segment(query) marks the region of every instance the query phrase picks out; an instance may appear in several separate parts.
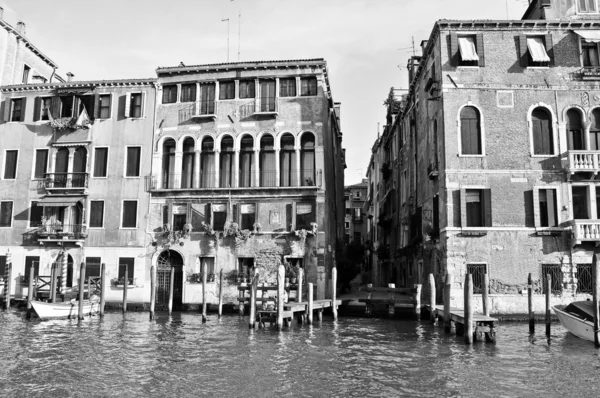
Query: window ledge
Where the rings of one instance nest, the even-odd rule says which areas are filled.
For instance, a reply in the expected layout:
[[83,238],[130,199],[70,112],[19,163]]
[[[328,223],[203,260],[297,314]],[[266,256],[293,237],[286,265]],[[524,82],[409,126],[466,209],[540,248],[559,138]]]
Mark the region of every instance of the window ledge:
[[[474,229],[464,230],[464,228],[461,232],[461,235],[464,236],[486,236],[488,232],[486,229]],[[474,228],[478,228],[480,227],[476,227]],[[484,228],[486,227],[482,227],[480,228]]]
[[562,235],[566,230],[562,228],[558,227],[536,227],[536,232],[534,233],[538,236],[553,236]]
[[462,69],[469,70],[478,69],[481,67],[479,66],[463,66],[459,65],[458,67],[457,65],[457,69]]
[[459,154],[456,156],[460,157],[469,158],[482,158],[486,156],[485,154],[473,155],[463,154]]
[[254,112],[254,115],[278,115],[278,111],[260,111],[258,112]]
[[540,154],[534,155],[536,154],[530,154],[530,157],[535,158],[548,158],[558,156],[555,154]]
[[216,119],[217,117],[217,115],[215,114],[195,114],[191,116],[193,117],[192,118],[202,119],[209,118]]

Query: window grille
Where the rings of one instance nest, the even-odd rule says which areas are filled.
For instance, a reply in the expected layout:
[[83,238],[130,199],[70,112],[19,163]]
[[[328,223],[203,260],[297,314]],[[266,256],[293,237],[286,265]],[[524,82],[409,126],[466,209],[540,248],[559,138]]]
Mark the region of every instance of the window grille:
[[546,292],[546,283],[547,275],[550,275],[552,279],[551,282],[551,294],[562,294],[563,276],[561,266],[561,264],[542,264],[542,282],[544,295]]
[[482,294],[482,289],[484,276],[486,273],[486,264],[467,264],[467,273],[472,274],[473,288],[473,294]]
[[592,269],[592,264],[577,264],[577,293],[588,293],[593,294],[592,286],[593,288]]

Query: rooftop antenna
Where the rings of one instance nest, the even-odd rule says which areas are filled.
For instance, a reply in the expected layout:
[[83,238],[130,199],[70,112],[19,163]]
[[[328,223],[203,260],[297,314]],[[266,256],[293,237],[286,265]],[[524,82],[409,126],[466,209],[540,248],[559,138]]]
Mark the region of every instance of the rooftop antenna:
[[227,40],[227,62],[229,62],[229,52],[230,54],[229,47],[229,31],[230,33],[229,26],[229,18],[225,19],[222,19],[221,22],[223,22],[227,21],[227,29],[228,33]]
[[416,53],[414,41],[414,36],[412,36],[412,44],[413,56],[416,56]]

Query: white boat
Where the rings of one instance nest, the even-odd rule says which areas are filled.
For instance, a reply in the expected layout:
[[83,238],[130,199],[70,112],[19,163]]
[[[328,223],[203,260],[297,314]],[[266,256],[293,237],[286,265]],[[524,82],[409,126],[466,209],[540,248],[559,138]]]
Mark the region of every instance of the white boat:
[[562,325],[570,332],[580,338],[591,341],[594,341],[594,334],[593,336],[594,326],[593,301],[576,301],[566,305],[559,305],[552,307]]
[[[37,314],[42,320],[68,318],[77,318],[79,310],[79,301],[72,300],[68,302],[50,303],[38,301],[32,301],[31,303],[33,308]],[[93,296],[90,300],[84,300],[83,305],[83,315],[91,315],[99,312],[99,300],[97,296]]]

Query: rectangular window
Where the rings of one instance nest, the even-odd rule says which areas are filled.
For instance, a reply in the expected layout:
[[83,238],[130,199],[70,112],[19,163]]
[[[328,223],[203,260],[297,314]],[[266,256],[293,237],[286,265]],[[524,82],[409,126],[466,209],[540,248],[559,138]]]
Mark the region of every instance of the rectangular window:
[[17,170],[18,150],[6,150],[5,153],[5,160],[4,179],[15,179]]
[[275,81],[270,80],[266,81],[260,81],[260,112],[273,112],[276,110],[275,99],[276,101],[275,94]]
[[129,117],[134,118],[141,118],[142,116],[142,93],[132,93],[130,99],[130,112]]
[[311,230],[311,226],[310,223],[315,221],[312,205],[311,203],[298,203],[296,206],[296,225],[295,229],[297,230],[302,229]]
[[186,223],[187,217],[187,211],[188,209],[186,204],[173,204],[172,206],[173,222],[173,226],[172,231],[182,231]]
[[123,200],[122,223],[122,228],[137,228],[137,201],[133,200]]
[[598,9],[597,8],[596,0],[578,0],[578,4],[579,12],[582,13],[596,13]]
[[214,83],[208,84],[202,84],[200,87],[200,104],[199,115],[213,115],[215,111],[215,91],[216,87]]
[[104,216],[104,201],[96,201],[92,200],[90,203],[90,228],[104,228],[103,222]]
[[4,201],[0,202],[0,228],[10,228],[12,225],[12,220],[13,202],[11,201]]
[[251,98],[255,98],[255,81],[253,80],[246,80],[244,81],[240,81],[239,84],[239,97],[240,99]]
[[94,162],[93,177],[107,177],[107,168],[108,152],[108,148],[94,148]]
[[101,259],[101,257],[86,257],[85,259],[86,267],[85,276],[88,277],[100,277]]
[[465,205],[462,211],[465,211],[464,217],[465,227],[487,227],[492,226],[491,197],[491,190],[487,189],[466,189],[464,192],[464,197]]
[[10,121],[13,122],[23,121],[24,113],[24,99],[22,98],[18,98],[16,99],[11,99],[11,108]]
[[345,229],[349,229],[350,227],[350,222],[346,221],[345,224]]
[[572,186],[572,203],[573,219],[590,219],[589,203],[588,192],[588,188],[585,186]]
[[207,281],[214,281],[215,268],[214,257],[201,257],[199,258],[200,262],[200,271],[199,273],[201,276],[204,268],[204,265],[206,265]]
[[251,273],[251,271],[254,267],[254,258],[238,258],[238,275],[242,276],[243,277],[248,277]]
[[300,95],[303,96],[313,96],[317,95],[317,78],[315,77],[303,77],[300,82],[301,84],[301,91]]
[[41,206],[37,206],[38,202],[37,201],[33,201],[32,200],[30,209],[29,226],[31,228],[35,228],[41,226],[42,222],[43,210],[44,208]]
[[[125,279],[127,279],[127,285],[134,285],[135,283],[134,276],[134,272],[135,258],[123,258],[119,257],[118,281],[118,285],[125,285]],[[127,268],[127,276],[125,272]]]
[[43,121],[47,121],[50,120],[50,116],[52,100],[52,97],[44,97],[40,98],[40,115],[39,119]]
[[33,264],[33,277],[35,278],[40,275],[39,274],[39,267],[40,257],[38,256],[26,256],[25,260],[24,281],[24,282],[28,283],[31,275],[31,267]]
[[164,85],[163,88],[163,92],[162,103],[165,104],[176,103],[177,101],[177,85]]
[[296,79],[294,78],[284,78],[279,80],[280,86],[280,97],[295,97],[296,95]]
[[552,63],[553,53],[553,41],[551,33],[544,35],[537,35],[535,36],[519,35],[519,46],[520,62],[522,67],[547,67]]
[[472,275],[473,289],[473,294],[482,294],[483,280],[486,273],[486,264],[467,264],[467,273]]
[[109,119],[111,116],[111,95],[109,94],[103,94],[98,96],[98,118],[103,119]]
[[[73,115],[73,106],[74,98],[71,94],[67,96],[61,96],[59,97],[60,103],[60,117],[72,117]],[[54,114],[52,116],[56,117]]]
[[240,225],[241,229],[254,230],[254,225],[256,218],[256,204],[240,204],[240,210],[241,220]]
[[196,100],[196,85],[197,84],[194,83],[190,84],[182,84],[181,89],[181,102],[195,102]]
[[44,178],[47,172],[48,158],[48,149],[36,149],[35,159],[34,178],[36,179],[40,179]]
[[140,177],[141,147],[127,147],[126,172],[126,177]]
[[219,100],[225,100],[234,99],[235,97],[235,82],[231,81],[232,82],[220,82],[219,85]]
[[227,218],[227,206],[224,204],[211,204],[212,221],[213,225],[212,226],[215,231],[223,231]]
[[543,288],[543,292],[545,295],[547,290],[546,288],[547,284],[546,282],[548,274],[552,278],[551,283],[551,294],[561,294],[563,289],[563,281],[562,264],[542,264],[542,277],[541,277]]
[[25,65],[24,64],[22,83],[24,84],[28,84],[29,82],[29,77],[31,68],[29,66]]
[[596,67],[600,66],[598,48],[598,43],[590,43],[584,40],[581,40],[583,67]]
[[457,36],[459,52],[459,57],[460,59],[458,65],[461,66],[480,66],[480,59],[479,52],[483,53],[483,49],[477,47],[482,47],[483,43],[483,40],[477,40],[477,35],[468,35],[464,36]]
[[552,227],[558,225],[558,220],[557,197],[555,189],[541,189],[538,191],[539,197],[539,205],[540,227]]

